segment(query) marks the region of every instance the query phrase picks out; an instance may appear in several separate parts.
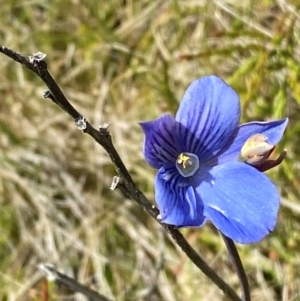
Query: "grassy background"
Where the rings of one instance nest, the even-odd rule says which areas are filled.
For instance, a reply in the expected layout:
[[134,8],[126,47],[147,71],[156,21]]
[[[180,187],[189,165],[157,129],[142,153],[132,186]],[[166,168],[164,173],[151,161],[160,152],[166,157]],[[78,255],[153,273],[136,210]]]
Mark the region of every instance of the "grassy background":
[[[48,68],[74,106],[95,126],[110,122],[110,130],[116,147],[140,189],[153,201],[153,181],[155,173],[144,161],[142,153],[143,134],[137,122],[155,118],[163,112],[175,112],[185,89],[193,79],[212,73],[222,77],[235,88],[241,97],[243,121],[276,119],[287,116],[291,119],[288,129],[276,152],[288,149],[288,157],[282,165],[269,172],[270,177],[277,183],[282,196],[282,204],[276,230],[259,244],[238,247],[249,278],[253,301],[274,300],[300,300],[300,182],[299,177],[300,131],[300,64],[300,6],[298,0],[257,1],[127,0],[74,0],[30,1],[2,0],[0,14],[0,43],[25,55],[40,51],[47,53]],[[67,115],[52,103],[41,97],[45,86],[38,78],[1,54],[0,59],[0,294],[0,300],[42,300],[42,274],[37,268],[38,263],[49,262],[56,264],[58,269],[95,288],[105,295],[117,300],[175,301],[180,300],[226,300],[222,294],[183,254],[156,223],[134,203],[109,187],[115,172],[105,152],[88,137],[80,132]],[[211,266],[239,292],[239,284],[220,236],[210,225],[197,230],[183,229],[185,237],[207,260]],[[50,300],[87,300],[80,296],[53,286]]]

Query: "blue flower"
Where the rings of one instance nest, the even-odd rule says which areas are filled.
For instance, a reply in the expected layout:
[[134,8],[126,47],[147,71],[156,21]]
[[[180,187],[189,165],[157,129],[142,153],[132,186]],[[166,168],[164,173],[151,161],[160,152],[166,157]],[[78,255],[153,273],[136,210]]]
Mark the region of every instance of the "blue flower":
[[274,147],[280,140],[288,123],[287,119],[269,122],[252,122],[239,125],[240,113],[239,97],[234,90],[218,77],[214,76],[207,76],[193,82],[188,88],[185,93],[175,118],[168,113],[155,120],[141,123],[145,136],[144,154],[147,161],[150,165],[158,170],[155,182],[155,197],[160,213],[160,217],[162,222],[180,227],[192,226],[201,226],[209,219],[217,229],[233,240],[240,243],[251,243],[259,241],[275,228],[280,200],[279,194],[275,185],[259,170],[259,166],[264,164]]

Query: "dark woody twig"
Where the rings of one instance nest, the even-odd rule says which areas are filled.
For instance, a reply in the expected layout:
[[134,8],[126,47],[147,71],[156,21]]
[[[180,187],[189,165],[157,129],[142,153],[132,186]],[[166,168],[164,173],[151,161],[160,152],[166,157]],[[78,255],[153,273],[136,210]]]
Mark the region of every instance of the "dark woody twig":
[[[117,186],[121,190],[132,199],[136,201],[140,205],[157,221],[157,217],[159,213],[158,209],[154,206],[136,186],[114,146],[106,126],[101,127],[99,130],[95,129],[68,101],[55,81],[47,70],[47,65],[44,59],[46,55],[40,52],[30,56],[28,60],[23,56],[5,47],[0,45],[0,52],[24,66],[39,76],[49,89],[44,94],[44,98],[49,98],[73,118],[78,128],[89,135],[105,149],[115,167],[118,176],[117,181],[114,181],[113,187]],[[161,224],[167,231],[178,245],[198,268],[209,278],[233,301],[242,301],[232,288],[210,268],[200,256],[189,244],[178,230],[173,226]]]
[[40,270],[41,270],[46,273],[48,277],[47,276],[48,279],[56,282],[66,287],[72,291],[75,292],[80,293],[89,298],[89,300],[94,301],[111,301],[111,300],[102,295],[86,286],[80,283],[74,279],[56,270],[52,265],[46,264],[40,264],[39,266]]

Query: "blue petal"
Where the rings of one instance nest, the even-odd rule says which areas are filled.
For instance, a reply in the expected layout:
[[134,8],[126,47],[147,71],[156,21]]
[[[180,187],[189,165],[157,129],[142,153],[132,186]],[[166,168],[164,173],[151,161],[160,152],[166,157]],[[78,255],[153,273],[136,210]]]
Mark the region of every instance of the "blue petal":
[[233,240],[239,243],[252,243],[260,241],[261,239],[274,229],[276,222],[280,198],[275,185],[262,173],[261,173],[254,168],[243,163],[237,162],[231,162],[226,164],[216,166],[210,172],[209,178],[207,175],[206,181],[202,181],[196,190],[204,204],[204,215],[224,234]]
[[247,123],[240,125],[238,132],[236,136],[233,141],[228,144],[228,148],[224,152],[222,151],[219,157],[219,164],[232,160],[237,160],[240,154],[241,149],[244,144],[249,137],[253,135],[258,133],[262,133],[268,137],[268,142],[273,145],[276,145],[281,139],[286,127],[288,123],[288,118],[270,122],[253,122]]
[[187,146],[189,152],[197,154],[202,162],[216,154],[228,141],[234,133],[238,126],[240,115],[240,105],[238,96],[235,91],[222,80],[215,76],[207,76],[195,81],[189,86],[184,95],[175,119],[184,126],[179,129],[178,137],[181,137],[181,144]]
[[175,164],[175,162],[180,152],[178,148],[175,136],[176,130],[175,132],[176,123],[173,117],[169,114],[166,114],[153,121],[145,122],[140,123],[141,126],[145,134],[144,153],[145,158],[149,165],[157,169],[158,169],[165,164],[171,163]]
[[168,168],[170,169],[161,168],[156,176],[155,189],[155,196],[156,202],[160,211],[162,222],[180,227],[183,226],[202,226],[206,219],[203,215],[203,204],[196,200],[194,189],[190,185],[187,180],[180,176],[175,168]]

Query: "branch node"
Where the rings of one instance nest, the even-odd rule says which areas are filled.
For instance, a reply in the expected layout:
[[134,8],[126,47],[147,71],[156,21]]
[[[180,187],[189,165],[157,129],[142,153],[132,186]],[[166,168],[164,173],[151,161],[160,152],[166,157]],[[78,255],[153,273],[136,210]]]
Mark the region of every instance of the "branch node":
[[35,53],[31,56],[27,57],[29,58],[29,62],[33,64],[36,62],[40,62],[44,60],[44,59],[47,55],[47,54],[40,52],[36,52],[38,53]]
[[48,98],[52,100],[53,101],[55,101],[55,98],[53,94],[50,90],[45,90],[43,94],[43,98]]
[[87,127],[87,123],[85,118],[81,116],[80,117],[75,119],[75,124],[77,125],[78,129],[84,131]]
[[104,124],[99,126],[99,132],[102,134],[108,134],[108,128],[110,124],[109,122],[105,122]]
[[46,264],[47,263],[43,264],[39,264],[38,267],[39,269],[45,273],[46,273],[48,281],[55,281],[57,279],[57,275],[54,269],[54,265],[50,264]]
[[120,181],[121,180],[119,176],[114,176],[110,187],[110,190],[115,190]]

